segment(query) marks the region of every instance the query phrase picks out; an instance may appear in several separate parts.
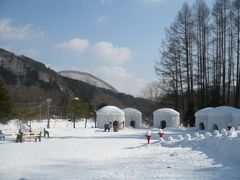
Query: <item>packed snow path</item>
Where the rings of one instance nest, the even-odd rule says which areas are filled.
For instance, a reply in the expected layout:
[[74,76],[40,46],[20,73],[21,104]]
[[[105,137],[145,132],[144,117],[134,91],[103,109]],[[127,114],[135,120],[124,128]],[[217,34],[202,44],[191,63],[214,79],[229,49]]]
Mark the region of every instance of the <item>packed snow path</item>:
[[52,179],[108,179],[110,180],[115,179],[179,179],[201,179],[213,180],[240,179],[240,165],[235,163],[218,158],[217,153],[214,158],[210,158],[201,151],[193,150],[188,147],[164,147],[159,144],[157,136],[155,136],[151,144],[147,145],[146,140],[144,136],[145,130],[124,129],[119,132],[103,132],[100,130],[92,128],[85,129],[79,128],[80,129],[51,130],[51,139],[44,139],[39,143],[30,142],[20,143],[4,143],[0,144],[0,157],[1,161],[0,170],[0,179],[8,180],[17,179],[37,179],[41,180]]

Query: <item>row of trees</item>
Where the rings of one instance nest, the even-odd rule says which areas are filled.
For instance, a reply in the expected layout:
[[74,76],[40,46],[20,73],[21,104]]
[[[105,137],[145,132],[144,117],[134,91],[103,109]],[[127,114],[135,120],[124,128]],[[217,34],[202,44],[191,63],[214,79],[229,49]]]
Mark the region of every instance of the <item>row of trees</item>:
[[[41,120],[41,118],[47,118],[48,119],[47,128],[50,128],[50,118],[53,118],[53,115],[58,116],[59,111],[56,111],[56,106],[49,104],[47,106],[45,102],[45,108],[42,107],[40,113],[39,109],[34,106],[28,107],[30,106],[24,106],[24,104],[21,105],[23,106],[17,106],[13,107],[15,113],[15,117],[25,124],[26,125],[31,129],[31,121],[35,119]],[[95,119],[95,108],[92,103],[78,99],[79,98],[72,98],[74,99],[70,99],[66,108],[61,110],[61,118],[66,118],[73,122],[73,126],[75,129],[75,124],[78,118],[79,119],[84,118],[85,120],[85,129],[87,125],[87,121],[89,118],[94,119]],[[47,115],[44,117],[42,116],[42,113],[45,113]],[[39,107],[39,106],[40,105],[36,106]]]
[[11,99],[6,88],[5,87],[2,81],[0,79],[0,123],[6,123],[9,119],[13,117],[14,113],[13,111]]
[[[54,107],[50,105],[46,109],[46,102],[44,107],[40,106],[32,105],[31,106],[22,104],[15,106],[12,103],[11,98],[7,90],[2,81],[0,81],[0,123],[7,123],[8,120],[15,118],[17,118],[27,125],[30,129],[31,131],[31,120],[41,118],[41,113],[45,112],[50,116],[58,112],[54,112]],[[94,105],[90,102],[88,101],[84,101],[77,98],[78,99],[74,98],[73,99],[69,99],[67,106],[62,115],[65,114],[65,117],[70,115],[69,119],[70,118],[75,121],[76,118],[84,118],[86,119],[85,123],[85,127],[87,123],[87,119],[91,118],[95,118],[95,109]]]
[[208,106],[227,105],[232,105],[239,108],[240,90],[240,0],[215,0],[211,11],[203,0],[197,0],[192,8],[185,2],[170,27],[166,29],[166,38],[163,43],[162,48],[160,61],[156,62],[155,67],[155,71],[161,83],[161,88],[165,93],[165,95],[169,95],[173,97],[173,106],[182,113],[185,124],[194,125],[194,112],[198,109]]

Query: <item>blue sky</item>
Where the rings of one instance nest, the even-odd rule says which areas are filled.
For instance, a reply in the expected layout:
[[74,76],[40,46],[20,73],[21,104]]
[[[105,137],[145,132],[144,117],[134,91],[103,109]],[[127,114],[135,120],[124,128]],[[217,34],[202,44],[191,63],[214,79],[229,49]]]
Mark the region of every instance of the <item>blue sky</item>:
[[[128,93],[137,96],[146,83],[156,80],[153,65],[160,58],[159,51],[161,47],[161,43],[165,35],[164,28],[169,27],[183,4],[184,0],[38,0],[0,0],[0,47],[1,47],[19,54],[23,54],[42,62],[56,71],[63,70],[78,70],[90,73],[108,82],[121,92]],[[192,0],[185,1],[191,5],[194,1]]]

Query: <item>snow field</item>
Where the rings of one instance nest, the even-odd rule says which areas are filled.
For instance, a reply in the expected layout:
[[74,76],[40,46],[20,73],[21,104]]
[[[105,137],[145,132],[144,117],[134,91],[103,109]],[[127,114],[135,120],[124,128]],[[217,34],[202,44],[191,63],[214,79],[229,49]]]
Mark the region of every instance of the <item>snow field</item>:
[[[117,132],[105,132],[101,129],[92,128],[93,124],[89,123],[85,130],[83,121],[77,123],[77,128],[73,130],[71,122],[58,120],[55,125],[51,121],[50,138],[43,138],[41,143],[28,142],[20,143],[4,142],[0,142],[0,157],[1,161],[0,172],[0,179],[35,179],[39,180],[52,179],[118,179],[187,179],[206,179],[210,180],[227,179],[240,179],[240,160],[239,155],[240,141],[235,132],[230,136],[215,136],[205,137],[202,132],[197,132],[192,129],[177,128],[170,128],[164,129],[164,136],[160,142],[157,129],[150,129],[152,136],[151,144],[148,145],[145,136],[147,129],[140,129],[126,128]],[[46,126],[46,122],[40,123],[32,123],[35,128],[41,129]],[[10,129],[6,126],[1,126],[0,129]],[[187,133],[190,137],[189,139],[183,138]],[[11,124],[9,125],[13,131],[15,125]],[[199,133],[199,137],[196,137],[196,133]]]

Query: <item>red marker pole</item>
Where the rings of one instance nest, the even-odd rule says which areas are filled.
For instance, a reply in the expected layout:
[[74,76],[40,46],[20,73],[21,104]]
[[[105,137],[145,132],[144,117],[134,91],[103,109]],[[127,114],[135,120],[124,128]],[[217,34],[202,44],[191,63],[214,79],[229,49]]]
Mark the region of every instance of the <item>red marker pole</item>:
[[146,136],[148,144],[149,144],[152,136],[151,137],[151,132],[149,131],[147,131]]
[[162,138],[164,134],[161,128],[158,133],[160,138]]

